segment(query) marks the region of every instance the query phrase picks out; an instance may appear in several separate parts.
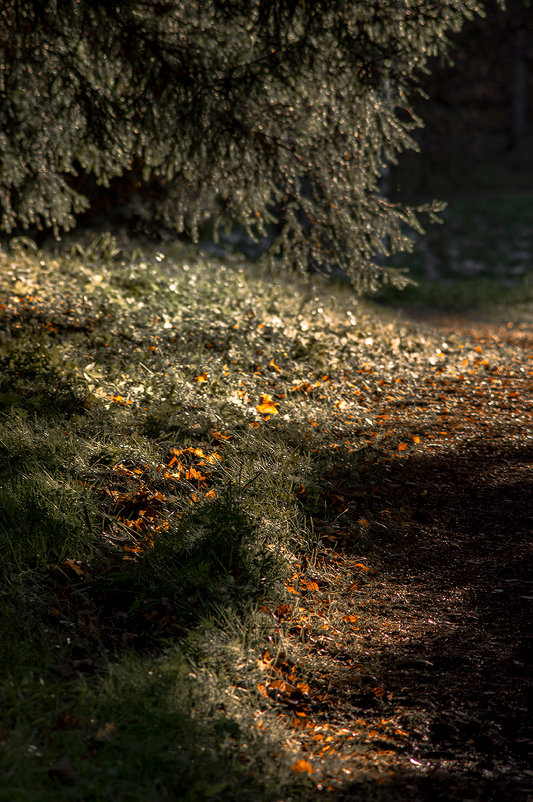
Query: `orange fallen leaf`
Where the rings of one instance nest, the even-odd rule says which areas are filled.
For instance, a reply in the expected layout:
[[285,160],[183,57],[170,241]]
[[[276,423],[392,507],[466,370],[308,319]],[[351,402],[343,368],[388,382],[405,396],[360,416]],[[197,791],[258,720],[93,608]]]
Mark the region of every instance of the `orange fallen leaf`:
[[72,569],[77,575],[83,576],[84,574],[83,568],[73,559],[64,559],[61,564],[62,566],[66,566]]
[[185,478],[188,480],[195,479],[199,481],[205,481],[206,477],[199,471],[192,467],[186,472]]
[[104,726],[98,729],[95,738],[98,741],[104,741],[113,740],[117,733],[117,725],[113,722],[105,722]]
[[222,461],[222,459],[221,455],[215,452],[214,453],[206,457],[205,458],[205,462],[209,463],[210,464],[215,464],[220,461]]
[[195,378],[194,381],[198,383],[207,382],[208,382],[208,374],[204,372]]
[[108,397],[114,402],[127,405],[131,405],[133,403],[132,400],[126,398],[120,395],[112,395]]
[[204,451],[202,449],[193,447],[188,447],[190,448],[186,449],[187,451],[196,456],[201,457],[205,457]]
[[312,389],[311,384],[306,381],[289,388],[289,392],[305,392],[311,389]]
[[402,443],[398,444],[398,449],[399,451],[403,451],[407,449],[407,444],[405,443]]
[[261,696],[262,696],[267,699],[268,695],[268,694],[265,686],[261,684],[257,683],[257,689]]
[[313,768],[309,762],[303,759],[301,759],[291,766],[292,771],[296,773],[309,773],[309,774],[313,773]]
[[369,568],[365,565],[364,564],[359,562],[354,564],[353,567],[364,571],[369,571]]
[[414,443],[420,443],[420,436],[416,435],[414,435],[413,438]]
[[279,414],[277,408],[278,404],[274,403],[271,396],[267,394],[261,396],[261,403],[255,407],[260,413],[265,414]]

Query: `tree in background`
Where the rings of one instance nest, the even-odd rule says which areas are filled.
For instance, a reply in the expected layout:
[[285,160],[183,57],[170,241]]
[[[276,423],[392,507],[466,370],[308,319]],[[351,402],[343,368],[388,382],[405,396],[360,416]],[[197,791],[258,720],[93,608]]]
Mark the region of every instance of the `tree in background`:
[[419,228],[416,210],[391,203],[378,190],[380,175],[400,150],[413,146],[411,131],[419,122],[408,102],[408,92],[429,58],[447,50],[447,37],[480,8],[475,0],[158,0],[4,0],[0,9],[0,228],[9,233],[18,226],[68,229],[87,206],[82,184],[95,179],[104,188],[116,177],[132,174],[153,197],[161,223],[194,236],[208,215],[216,228],[239,223],[251,236],[262,237],[270,224],[278,223],[278,235],[270,250],[288,265],[335,264],[346,270],[359,287],[371,286],[387,270],[375,263],[376,254],[408,248],[407,227]]

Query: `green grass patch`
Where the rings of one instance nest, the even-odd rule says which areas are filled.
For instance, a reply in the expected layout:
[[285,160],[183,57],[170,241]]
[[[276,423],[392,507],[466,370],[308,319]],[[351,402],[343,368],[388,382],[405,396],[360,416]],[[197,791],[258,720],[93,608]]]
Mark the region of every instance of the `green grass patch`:
[[[286,583],[296,562],[316,559],[317,547],[340,528],[347,510],[341,482],[349,482],[352,547],[366,549],[371,539],[364,502],[355,485],[374,479],[358,470],[374,459],[368,429],[374,425],[370,394],[379,393],[392,392],[400,375],[418,376],[444,359],[442,338],[406,325],[392,311],[374,306],[321,278],[283,280],[237,260],[208,260],[180,244],[144,251],[104,234],[90,241],[67,241],[55,250],[40,251],[23,239],[0,253],[0,700],[0,800],[313,799],[317,789],[290,768],[299,755],[282,747],[289,736],[273,701],[258,692],[263,651],[281,652],[285,623],[271,611],[292,600]],[[450,337],[445,360],[466,358]]]
[[[254,728],[257,656],[267,636],[261,604],[283,598],[290,548],[300,549],[306,517],[295,491],[310,471],[310,443],[304,432],[313,404],[288,391],[323,371],[328,350],[310,328],[324,313],[324,284],[295,284],[291,298],[280,280],[267,280],[238,263],[208,263],[187,249],[145,253],[124,250],[106,236],[44,254],[22,239],[2,254],[0,364],[0,526],[1,750],[1,799],[275,799],[286,786],[294,798],[310,789],[290,769],[290,758],[280,754],[275,717],[268,737]],[[343,315],[353,307],[351,298],[338,296]],[[275,417],[283,397],[287,413]]]

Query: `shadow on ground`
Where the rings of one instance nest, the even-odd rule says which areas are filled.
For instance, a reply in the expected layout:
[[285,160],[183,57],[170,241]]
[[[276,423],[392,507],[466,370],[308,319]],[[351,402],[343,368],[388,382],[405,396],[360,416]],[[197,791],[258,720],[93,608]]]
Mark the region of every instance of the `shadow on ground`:
[[[347,461],[337,490],[354,519],[362,514],[372,522],[366,544],[379,571],[367,581],[364,606],[360,610],[361,629],[360,652],[352,659],[370,667],[379,685],[386,689],[388,701],[373,700],[360,688],[360,669],[341,668],[335,682],[339,691],[339,712],[348,722],[360,716],[400,716],[410,740],[403,750],[415,767],[411,775],[403,765],[383,787],[375,786],[376,800],[522,800],[532,793],[530,707],[528,700],[530,669],[530,618],[533,587],[531,555],[533,536],[533,447],[522,441],[508,442],[477,438],[432,455],[415,453],[403,459],[372,455]],[[361,555],[361,538],[343,535],[334,546],[346,554]],[[359,799],[358,785],[344,790],[341,799]],[[387,528],[379,522],[384,508],[399,515],[389,515]],[[324,495],[331,497],[331,487],[323,486]]]

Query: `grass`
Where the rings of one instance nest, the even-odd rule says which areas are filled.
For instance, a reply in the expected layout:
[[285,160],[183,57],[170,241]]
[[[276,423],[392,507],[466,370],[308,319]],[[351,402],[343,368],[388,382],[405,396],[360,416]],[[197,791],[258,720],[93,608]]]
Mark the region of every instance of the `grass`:
[[[41,251],[22,238],[0,253],[0,632],[1,651],[0,800],[154,800],[312,799],[317,791],[305,774],[291,769],[302,755],[286,745],[288,735],[274,703],[257,693],[265,644],[273,655],[283,650],[283,620],[274,623],[270,611],[288,600],[288,580],[297,560],[312,561],[323,532],[342,515],[331,476],[347,464],[353,471],[370,447],[367,432],[373,413],[363,397],[354,401],[353,374],[377,373],[392,384],[402,369],[415,373],[439,358],[442,338],[410,328],[389,311],[355,299],[348,290],[321,279],[284,281],[241,262],[208,260],[182,245],[143,251],[104,235],[85,241],[67,241],[55,250]],[[362,508],[359,544],[364,549],[368,540]]]
[[[313,546],[306,515],[313,511],[311,449],[318,435],[307,421],[316,417],[309,378],[318,383],[331,354],[316,322],[326,331],[327,284],[294,284],[289,297],[281,280],[267,281],[235,264],[208,263],[184,249],[164,254],[123,252],[110,237],[44,254],[22,239],[2,254],[0,424],[1,683],[1,799],[44,799],[277,799],[283,787],[292,799],[309,792],[308,782],[291,771],[291,756],[280,751],[274,712],[269,736],[255,728],[258,651],[273,634],[261,607],[284,599],[284,581],[294,554]],[[339,292],[331,314],[357,340],[352,298]],[[295,492],[309,480],[306,502]],[[283,396],[284,414],[276,416]]]

